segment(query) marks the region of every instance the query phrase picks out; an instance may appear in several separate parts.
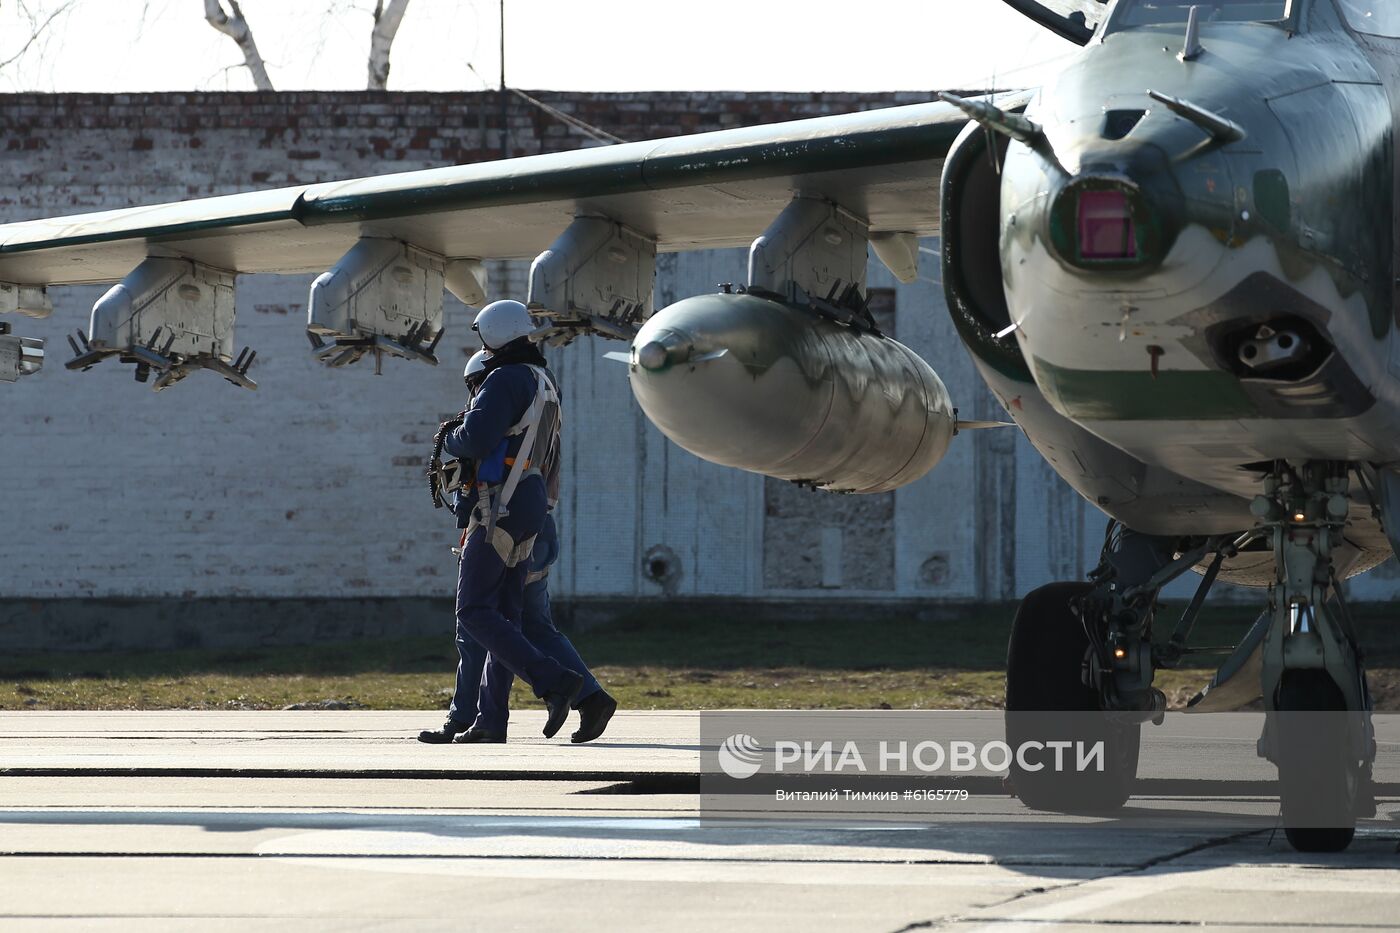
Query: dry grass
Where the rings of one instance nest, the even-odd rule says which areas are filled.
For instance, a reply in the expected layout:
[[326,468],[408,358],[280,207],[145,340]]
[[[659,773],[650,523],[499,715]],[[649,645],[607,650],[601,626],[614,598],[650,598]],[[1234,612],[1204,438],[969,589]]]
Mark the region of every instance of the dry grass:
[[[989,607],[936,621],[919,620],[898,609],[863,619],[827,618],[798,621],[670,615],[661,623],[650,608],[608,626],[574,636],[596,674],[627,709],[780,708],[991,709],[1003,705],[1003,661],[1011,611],[1005,607]],[[447,705],[456,655],[446,637],[227,652],[211,651],[99,655],[53,654],[0,658],[0,709],[276,709],[298,703],[374,709],[441,709]],[[1372,684],[1381,708],[1400,709],[1400,656],[1383,608],[1358,613],[1372,645]],[[1209,613],[1200,626],[1200,641],[1219,645],[1238,637],[1249,620],[1247,611],[1224,609]],[[1210,678],[1210,669],[1159,672],[1157,683],[1178,708]],[[517,686],[516,702],[524,707],[538,702]]]

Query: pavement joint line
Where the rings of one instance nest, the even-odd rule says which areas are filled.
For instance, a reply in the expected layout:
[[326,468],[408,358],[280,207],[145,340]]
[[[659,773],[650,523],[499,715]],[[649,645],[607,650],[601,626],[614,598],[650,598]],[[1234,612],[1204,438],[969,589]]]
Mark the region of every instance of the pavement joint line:
[[[1024,889],[1001,900],[977,909],[979,910],[991,910],[1005,907],[1028,898],[1052,892],[1060,892],[1073,889],[1090,883],[1122,876],[1137,869],[1129,865],[1125,870],[1109,871],[1091,878],[1069,880],[1064,883],[1050,886],[1040,885]],[[984,923],[997,922],[991,919],[960,914],[952,914],[935,922],[941,927],[950,924],[957,924],[971,922]],[[1112,867],[1100,865],[1087,867],[1096,867],[1107,868]],[[1069,866],[1055,865],[1049,867],[1071,867]]]
[[[190,767],[110,766],[22,766],[0,767],[0,777],[149,777],[281,779],[367,779],[472,781],[477,780],[610,783],[622,785],[652,782],[670,785],[669,793],[698,793],[702,774],[691,770],[624,771],[603,770],[553,771],[523,768],[465,770],[444,767],[388,768],[250,768],[227,766]],[[1169,778],[1140,780],[1137,800],[1238,800],[1242,798],[1278,799],[1277,781],[1231,781]],[[974,775],[940,775],[922,779],[966,788],[979,796],[1007,798],[1000,776]],[[1374,785],[1378,802],[1400,800],[1400,782]]]
[[[237,728],[174,728],[168,731],[151,731],[147,733],[110,733],[98,730],[78,731],[71,733],[47,733],[41,730],[34,733],[0,733],[0,738],[33,738],[37,735],[46,735],[53,738],[147,738],[152,741],[159,741],[163,738],[184,738],[190,735],[235,735],[250,733],[256,738],[260,735],[364,735],[368,737],[375,735],[402,735],[401,731],[385,728],[377,732],[360,728],[279,728],[260,727],[241,730]],[[149,710],[130,710],[133,714],[147,712]],[[192,712],[192,710],[179,710],[179,712]]]
[[[641,856],[622,855],[595,856],[567,854],[348,853],[305,853],[276,851],[254,852],[138,851],[127,852],[92,850],[57,851],[16,850],[10,852],[0,851],[0,859],[82,858],[87,859],[226,859],[249,860],[291,859],[330,860],[344,859],[365,860],[503,861],[541,861],[610,863],[623,862],[652,862],[708,864],[838,865],[965,866],[974,867],[1047,868],[1106,868],[1102,863],[1082,863],[1071,861],[1040,862],[988,859],[925,859],[891,858],[886,859],[737,857]],[[1055,888],[1072,886],[1112,875],[1104,875]]]
[[[999,908],[1026,898],[1054,891],[1062,891],[1105,878],[1114,877],[1116,873],[1107,873],[1091,878],[1071,879],[1059,884],[1045,885],[1038,885],[1018,892],[979,910]],[[959,914],[951,914],[943,917],[922,921],[911,922],[891,933],[910,933],[914,930],[940,928],[950,924],[969,922],[994,922],[981,918],[972,918]],[[1078,865],[1067,863],[1048,863],[1043,867],[1052,868],[1081,867],[1094,868],[1103,868],[1112,867],[1101,864],[1087,865]],[[1024,867],[1008,862],[994,861],[990,864],[1011,867]]]
[[1275,869],[1282,868],[1301,871],[1351,872],[1358,871],[1394,871],[1394,867],[1387,867],[1383,868],[1375,865],[1346,864],[1342,865],[1302,865],[1295,863],[1281,862],[1257,862],[1245,867]]
[[[562,807],[378,807],[372,808],[327,806],[323,807],[258,807],[258,813],[301,814],[323,817],[330,815],[349,815],[353,817],[500,817],[507,818],[520,814],[559,818],[580,814],[584,820],[596,820],[603,817],[621,820],[632,817],[643,820],[686,820],[686,813],[671,807],[646,808],[642,807],[627,807],[622,816],[615,810],[572,810]],[[51,812],[71,814],[72,807],[12,807],[6,813],[46,814]],[[166,813],[159,807],[132,807],[112,810],[86,811],[90,813],[136,814],[145,813],[155,814]],[[245,808],[233,807],[195,811],[212,815],[246,813]],[[0,816],[0,828],[7,824]]]
[[676,807],[587,808],[511,806],[450,807],[393,805],[352,806],[331,803],[299,805],[258,805],[251,811],[249,805],[201,805],[194,807],[171,804],[142,805],[136,804],[85,806],[58,804],[27,804],[7,807],[0,811],[0,818],[7,814],[22,813],[75,812],[98,814],[156,813],[173,812],[218,813],[276,812],[303,813],[351,813],[359,815],[419,813],[426,815],[507,815],[521,811],[554,814],[597,813],[615,814],[619,809],[632,812],[683,813]]
[[[1149,871],[1154,868],[1183,857],[1263,833],[1264,829],[1242,831],[1211,839],[1207,839],[1178,851],[1164,854],[1137,864],[1127,866],[1090,878],[1072,880],[1065,883],[1048,887],[1041,885],[1025,889],[1002,900],[978,909],[978,914],[953,915],[938,922],[945,924],[977,923],[982,924],[1023,922],[1022,918],[999,918],[982,916],[980,911],[1000,909],[1029,898],[1053,892],[1058,893],[1100,882],[1123,878]],[[1052,922],[1062,925],[1070,920],[1060,919]]]
[[[125,928],[138,921],[151,921],[167,925],[173,921],[208,921],[215,920],[234,921],[241,924],[256,921],[269,920],[290,921],[302,925],[350,921],[360,921],[355,928],[362,930],[365,920],[364,916],[318,915],[310,918],[306,914],[272,913],[265,912],[240,914],[226,913],[201,914],[172,912],[157,914],[146,913],[62,914],[54,913],[32,914],[0,913],[0,920],[101,920],[118,922]],[[403,918],[381,917],[369,917],[374,928],[391,928],[394,923]]]
[[[594,783],[634,783],[652,781],[698,787],[699,775],[693,772],[673,771],[548,771],[517,769],[460,770],[415,768],[352,769],[304,769],[213,767],[44,767],[17,766],[0,768],[0,777],[65,777],[88,778],[125,777],[286,779],[446,780],[465,781],[477,780]],[[695,793],[694,789],[673,791]]]
[[1253,829],[1240,831],[1211,839],[1204,840],[1177,852],[1167,854],[1149,859],[1138,867],[1122,874],[1146,871],[1175,860],[1210,849],[1224,846],[1254,836],[1260,835],[1265,831],[1261,829]]
[[966,920],[959,919],[953,922],[1031,924],[1055,927],[1061,927],[1070,922],[1077,926],[1136,926],[1235,928],[1251,930],[1263,928],[1288,930],[1307,929],[1324,929],[1395,930],[1394,925],[1385,923],[1270,921],[1228,921],[1214,920],[1205,922],[1193,920],[1110,918],[1076,918],[1071,921],[1043,918],[991,917]]

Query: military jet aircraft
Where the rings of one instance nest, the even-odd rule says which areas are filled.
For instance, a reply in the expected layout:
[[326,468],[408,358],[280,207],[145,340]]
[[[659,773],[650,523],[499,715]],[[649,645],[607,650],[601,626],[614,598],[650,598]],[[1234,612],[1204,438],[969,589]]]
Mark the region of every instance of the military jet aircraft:
[[[1007,734],[1025,741],[1071,727],[1038,712],[1086,712],[1111,744],[1105,771],[1084,776],[1012,770],[1018,793],[1032,807],[1074,811],[1118,808],[1131,794],[1142,724],[1160,718],[1165,702],[1153,675],[1189,654],[1192,623],[1216,579],[1267,587],[1267,607],[1195,705],[1207,711],[1261,699],[1271,714],[1259,750],[1278,766],[1287,836],[1302,850],[1345,848],[1368,805],[1375,746],[1361,649],[1338,583],[1389,558],[1400,539],[1400,349],[1396,297],[1396,115],[1400,110],[1400,3],[1367,0],[1006,0],[1083,49],[1039,89],[693,136],[0,226],[0,310],[46,314],[50,285],[118,281],[71,342],[77,370],[114,358],[162,390],[203,368],[250,389],[251,350],[233,355],[233,297],[238,273],[327,271],[312,286],[307,333],[315,355],[332,367],[389,356],[434,363],[445,288],[472,306],[484,298],[483,258],[532,258],[528,299],[554,345],[588,333],[631,341],[624,358],[638,402],[667,437],[705,459],[837,492],[872,493],[911,483],[934,467],[960,427],[949,393],[924,361],[879,331],[864,302],[868,249],[905,281],[916,275],[919,236],[940,234],[947,304],[963,341],[1009,416],[1068,483],[1110,517],[1101,561],[1088,580],[1056,583],[1027,594],[1015,618],[1007,671]],[[748,282],[653,311],[651,297],[656,252],[749,245]],[[1193,567],[1203,575],[1195,599],[1170,631],[1156,619],[1157,592]],[[11,381],[42,366],[42,347],[0,334],[0,374]],[[1327,713],[1321,730],[1281,714]]]

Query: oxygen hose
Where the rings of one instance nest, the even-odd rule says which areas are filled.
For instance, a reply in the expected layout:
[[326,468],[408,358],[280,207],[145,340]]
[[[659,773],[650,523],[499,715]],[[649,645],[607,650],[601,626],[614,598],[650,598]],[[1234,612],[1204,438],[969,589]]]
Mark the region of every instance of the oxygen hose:
[[454,418],[441,424],[434,437],[433,450],[426,472],[431,497],[435,508],[441,508],[444,504],[439,495],[441,460],[441,455],[447,433],[462,425],[465,418],[465,411]]

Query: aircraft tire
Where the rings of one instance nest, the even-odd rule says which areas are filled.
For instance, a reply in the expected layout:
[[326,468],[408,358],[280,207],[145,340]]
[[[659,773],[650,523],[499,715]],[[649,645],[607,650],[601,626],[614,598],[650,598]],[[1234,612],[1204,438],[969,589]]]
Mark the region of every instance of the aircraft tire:
[[[1280,786],[1282,817],[1288,842],[1299,852],[1337,852],[1346,849],[1354,838],[1359,780],[1356,763],[1349,761],[1348,737],[1346,729],[1319,728],[1316,719],[1278,717],[1274,738]],[[1340,711],[1346,708],[1342,693],[1324,670],[1286,670],[1278,688],[1276,707],[1279,711]],[[1316,824],[1321,819],[1328,822],[1335,818],[1337,825],[1292,825],[1301,822]]]
[[1009,777],[1016,794],[1029,808],[1070,813],[1105,813],[1120,809],[1130,797],[1137,774],[1141,725],[1112,723],[1093,715],[1055,717],[1052,712],[1098,713],[1100,707],[1097,692],[1083,683],[1080,670],[1090,643],[1082,625],[1070,608],[1071,600],[1087,593],[1092,585],[1086,582],[1059,582],[1043,586],[1026,595],[1017,609],[1008,646],[1005,726],[1008,744],[1014,751],[1027,742],[1072,741],[1087,744],[1104,741],[1103,770],[1057,770],[1044,765],[1038,770],[1028,770],[1013,759]]

